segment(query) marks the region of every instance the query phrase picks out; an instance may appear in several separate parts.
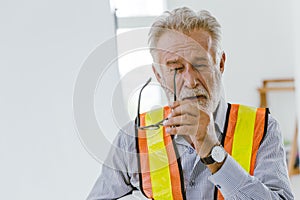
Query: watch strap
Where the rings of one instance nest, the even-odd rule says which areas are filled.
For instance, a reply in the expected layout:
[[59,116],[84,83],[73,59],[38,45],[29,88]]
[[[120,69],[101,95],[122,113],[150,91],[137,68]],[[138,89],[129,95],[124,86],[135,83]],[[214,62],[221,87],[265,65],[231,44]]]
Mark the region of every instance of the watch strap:
[[212,164],[216,162],[212,157],[211,153],[209,156],[204,158],[200,158],[201,162],[206,165],[208,165]]
[[209,155],[207,157],[201,158],[200,159],[203,164],[208,165],[215,163],[217,162],[213,159],[212,154],[212,150],[217,146],[223,146],[220,144],[215,144],[217,145],[213,146],[211,150]]

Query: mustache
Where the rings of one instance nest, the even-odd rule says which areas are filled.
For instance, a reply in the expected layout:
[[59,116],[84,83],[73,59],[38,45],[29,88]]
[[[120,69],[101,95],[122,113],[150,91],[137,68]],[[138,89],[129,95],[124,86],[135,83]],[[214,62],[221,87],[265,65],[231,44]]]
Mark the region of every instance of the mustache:
[[194,88],[196,89],[186,90],[182,90],[179,95],[178,98],[182,100],[189,99],[202,98],[209,99],[209,95],[207,91],[203,88]]
[[[189,89],[185,88],[183,89],[179,92],[177,92],[177,100],[183,100],[187,99],[191,100],[196,99],[203,99],[207,100],[211,97],[210,96],[208,92],[205,88],[201,87],[197,87],[199,88]],[[165,85],[162,85],[163,89],[164,87],[165,92],[169,99],[172,99],[174,94],[174,90],[170,88]]]

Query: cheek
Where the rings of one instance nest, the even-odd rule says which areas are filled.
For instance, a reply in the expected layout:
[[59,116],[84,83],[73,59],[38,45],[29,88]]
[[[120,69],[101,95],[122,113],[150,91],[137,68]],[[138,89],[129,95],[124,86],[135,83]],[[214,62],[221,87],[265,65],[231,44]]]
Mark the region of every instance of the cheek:
[[210,93],[212,91],[215,85],[215,80],[214,73],[210,72],[201,72],[201,76],[203,81],[205,82],[201,84],[205,84],[207,87]]
[[212,96],[218,96],[218,93],[220,93],[220,88],[222,83],[221,80],[221,73],[216,71],[215,71],[212,73],[206,78],[207,84],[209,88],[210,92]]
[[218,104],[221,96],[222,92],[221,93],[222,83],[220,73],[213,73],[208,77],[207,78],[207,83],[210,95],[210,99],[208,107],[208,109],[210,112],[214,112],[217,107]]
[[162,71],[162,79],[163,85],[169,89],[173,89],[173,88],[174,83],[173,85],[174,74],[173,76],[170,72],[166,71]]

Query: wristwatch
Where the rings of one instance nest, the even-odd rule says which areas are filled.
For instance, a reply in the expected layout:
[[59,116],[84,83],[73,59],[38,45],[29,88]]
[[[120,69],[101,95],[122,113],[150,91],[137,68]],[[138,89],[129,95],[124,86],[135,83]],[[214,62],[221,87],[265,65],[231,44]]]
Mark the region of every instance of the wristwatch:
[[209,165],[215,163],[220,163],[224,161],[226,157],[227,153],[222,146],[222,145],[218,144],[220,145],[215,145],[212,149],[210,153],[207,157],[199,159],[206,165]]

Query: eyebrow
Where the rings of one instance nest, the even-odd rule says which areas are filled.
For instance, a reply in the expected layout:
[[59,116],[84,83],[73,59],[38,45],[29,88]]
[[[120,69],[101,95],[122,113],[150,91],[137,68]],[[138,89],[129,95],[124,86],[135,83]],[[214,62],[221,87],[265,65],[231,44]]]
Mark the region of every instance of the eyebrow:
[[[177,58],[170,58],[166,60],[166,65],[174,64],[175,63],[179,63],[180,58],[176,57]],[[200,62],[203,61],[207,61],[207,58],[205,57],[195,56],[197,57],[192,58],[191,62],[194,63]]]
[[169,65],[174,63],[178,63],[179,62],[178,58],[173,58],[175,59],[171,59],[167,60],[166,64]]
[[197,61],[206,61],[208,59],[204,57],[197,57],[192,60]]

